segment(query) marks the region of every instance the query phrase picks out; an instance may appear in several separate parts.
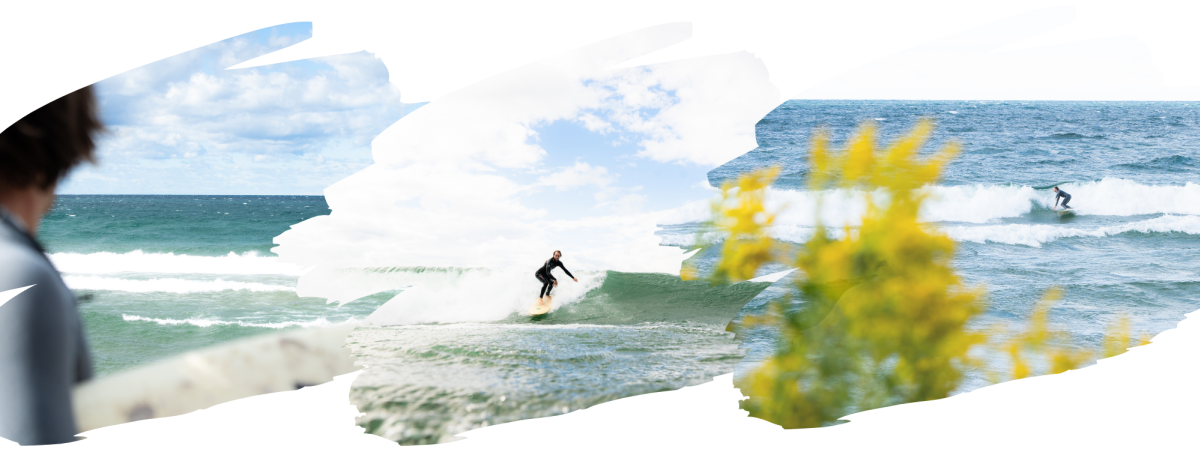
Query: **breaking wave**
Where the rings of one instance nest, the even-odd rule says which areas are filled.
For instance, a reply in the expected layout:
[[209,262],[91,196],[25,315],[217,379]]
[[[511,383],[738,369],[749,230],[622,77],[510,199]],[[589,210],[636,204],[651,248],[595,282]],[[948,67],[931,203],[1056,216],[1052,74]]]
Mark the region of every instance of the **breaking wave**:
[[255,323],[238,320],[234,321],[195,318],[185,319],[151,318],[134,315],[122,314],[123,321],[138,321],[153,322],[162,325],[187,325],[205,328],[213,326],[235,326],[280,329],[291,327],[324,327],[339,323],[333,323],[323,318],[317,318],[316,320],[304,322],[294,321],[289,321],[277,323]]
[[68,275],[63,278],[69,288],[79,290],[101,290],[135,292],[139,293],[150,292],[186,293],[234,290],[241,290],[257,292],[276,291],[295,291],[296,287],[250,282],[225,281],[220,279],[208,281],[179,279],[154,279],[144,280],[113,278],[97,276],[88,276]]
[[49,255],[50,259],[61,272],[75,274],[103,274],[128,272],[151,273],[226,274],[268,274],[298,276],[305,272],[304,267],[294,264],[280,262],[277,257],[260,256],[255,252],[247,252],[240,255],[232,252],[224,256],[199,256],[169,253],[146,253],[138,250],[125,253],[98,252],[85,254],[73,253],[55,253]]

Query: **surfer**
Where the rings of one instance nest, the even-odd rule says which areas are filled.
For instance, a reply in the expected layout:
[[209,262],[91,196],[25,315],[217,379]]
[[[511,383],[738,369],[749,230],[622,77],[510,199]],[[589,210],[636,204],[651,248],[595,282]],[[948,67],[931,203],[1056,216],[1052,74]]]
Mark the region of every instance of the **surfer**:
[[551,274],[551,270],[556,267],[560,268],[577,283],[579,281],[565,267],[560,260],[562,253],[556,250],[553,254],[553,257],[547,260],[535,273],[536,278],[542,283],[541,291],[538,300],[538,305],[544,305],[543,297],[550,296],[551,289],[557,285],[557,279]]
[[1062,200],[1062,206],[1066,209],[1070,209],[1072,208],[1066,204],[1071,200],[1071,195],[1055,186],[1052,190],[1057,193],[1056,198],[1056,202],[1054,210],[1057,210],[1059,198],[1063,199]]
[[74,442],[77,431],[72,402],[72,387],[92,377],[91,357],[74,296],[35,239],[41,219],[53,207],[56,187],[74,166],[84,161],[94,162],[94,134],[102,130],[91,86],[68,94],[30,113],[0,133],[0,292],[26,288],[0,306],[0,437],[25,446]]

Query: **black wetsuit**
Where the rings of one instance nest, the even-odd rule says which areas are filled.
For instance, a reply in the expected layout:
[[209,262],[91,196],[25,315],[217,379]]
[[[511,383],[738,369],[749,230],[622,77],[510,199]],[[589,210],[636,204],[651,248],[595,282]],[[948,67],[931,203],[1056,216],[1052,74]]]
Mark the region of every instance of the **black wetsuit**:
[[1059,198],[1062,198],[1062,206],[1066,209],[1071,208],[1067,204],[1071,199],[1071,195],[1061,189],[1059,189],[1056,196],[1056,203],[1055,207],[1057,207]]
[[539,298],[549,295],[554,285],[556,278],[551,274],[551,270],[556,267],[561,268],[570,278],[575,278],[565,267],[560,260],[553,258],[549,258],[535,273],[535,277],[543,284]]

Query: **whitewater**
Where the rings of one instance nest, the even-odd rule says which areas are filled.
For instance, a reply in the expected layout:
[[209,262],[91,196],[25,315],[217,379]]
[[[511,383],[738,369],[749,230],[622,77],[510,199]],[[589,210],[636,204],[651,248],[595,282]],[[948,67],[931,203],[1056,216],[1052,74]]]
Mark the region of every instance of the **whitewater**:
[[[492,166],[440,167],[421,145],[436,149],[436,139],[411,141],[405,156],[390,153],[408,130],[454,133],[430,124],[450,119],[439,110],[376,141],[377,163],[370,170],[330,187],[325,196],[62,196],[44,223],[41,237],[69,287],[76,291],[99,372],[104,374],[213,344],[282,329],[357,323],[349,343],[360,361],[369,366],[350,393],[367,431],[404,443],[435,443],[469,428],[584,408],[619,397],[677,388],[732,371],[742,374],[773,349],[773,334],[760,330],[729,333],[747,315],[768,313],[767,300],[796,293],[789,284],[804,273],[770,277],[785,267],[767,266],[756,281],[714,288],[702,281],[681,281],[677,270],[685,259],[706,270],[718,256],[696,246],[697,239],[720,240],[703,227],[717,186],[755,168],[780,165],[782,176],[767,192],[768,208],[779,213],[770,234],[784,245],[799,245],[811,238],[820,222],[836,239],[855,232],[869,199],[886,204],[882,193],[854,190],[808,191],[806,149],[812,130],[825,125],[839,143],[864,119],[878,118],[884,141],[904,131],[919,116],[936,116],[940,125],[932,147],[954,138],[964,149],[937,183],[921,189],[929,198],[920,213],[921,225],[956,241],[953,263],[966,282],[987,289],[988,309],[975,326],[1018,323],[1047,288],[1060,286],[1065,296],[1050,319],[1080,345],[1095,345],[1113,316],[1131,315],[1136,333],[1169,329],[1200,304],[1200,151],[1200,113],[1185,104],[788,101],[757,122],[752,142],[716,166],[672,173],[671,152],[654,153],[668,161],[652,165],[650,155],[636,160],[648,175],[625,171],[599,151],[557,161],[554,133],[590,132],[583,128],[531,127],[543,140],[513,133],[513,152],[544,145],[546,165],[531,169],[501,166],[505,159],[467,152],[457,159],[481,158]],[[538,288],[532,272],[557,248],[580,283],[560,275],[554,312],[537,322],[524,315]],[[618,124],[622,111],[605,110],[604,96],[584,89],[579,95],[597,95],[579,109]],[[1071,193],[1077,216],[1063,218],[1054,213],[1053,184]],[[593,83],[669,82],[670,70]],[[659,136],[606,134],[634,148]],[[727,61],[752,73],[752,61],[735,55]],[[577,184],[565,183],[554,167],[568,167]],[[986,379],[971,377],[959,391],[986,385]],[[616,179],[636,180],[645,188],[635,190]],[[512,123],[492,121],[487,129],[504,130]],[[570,116],[564,115],[528,119],[526,124]],[[564,204],[541,213],[542,204]],[[664,107],[706,107],[699,103]]]

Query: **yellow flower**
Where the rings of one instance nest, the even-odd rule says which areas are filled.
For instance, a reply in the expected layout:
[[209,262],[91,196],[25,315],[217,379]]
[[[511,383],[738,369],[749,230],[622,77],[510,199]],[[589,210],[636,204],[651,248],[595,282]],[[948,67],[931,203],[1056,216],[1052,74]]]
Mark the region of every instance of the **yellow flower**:
[[[805,303],[800,311],[790,307],[791,296],[773,301],[768,316],[747,318],[742,324],[775,326],[780,336],[775,353],[738,382],[748,399],[741,404],[751,415],[791,428],[827,425],[852,412],[907,402],[945,398],[958,387],[967,369],[979,369],[984,365],[968,353],[989,341],[986,334],[968,329],[967,324],[984,311],[983,288],[964,285],[951,265],[955,242],[920,225],[917,217],[926,195],[919,189],[938,180],[943,167],[958,153],[958,144],[948,143],[931,157],[921,160],[917,155],[934,130],[932,120],[920,120],[910,132],[882,150],[877,151],[874,124],[864,123],[839,154],[829,151],[828,132],[816,131],[810,153],[809,188],[813,191],[841,188],[870,192],[865,216],[857,229],[843,228],[844,239],[833,239],[819,222],[815,235],[794,255],[767,233],[778,212],[765,210],[765,189],[779,176],[779,166],[758,170],[722,186],[722,197],[713,203],[713,219],[701,233],[716,231],[725,238],[720,245],[720,260],[708,279],[715,284],[748,280],[766,263],[775,262],[802,269],[795,288]],[[1093,357],[1090,351],[1069,349],[1047,326],[1050,308],[1062,292],[1052,288],[1035,307],[1026,330],[992,350],[1011,356],[1011,378],[1022,378],[1035,373],[1028,355],[1047,361],[1050,374],[1076,368]],[[1115,329],[1106,354],[1116,354],[1119,346],[1129,343],[1128,321],[1120,321]],[[689,265],[680,275],[692,279],[699,274]]]

